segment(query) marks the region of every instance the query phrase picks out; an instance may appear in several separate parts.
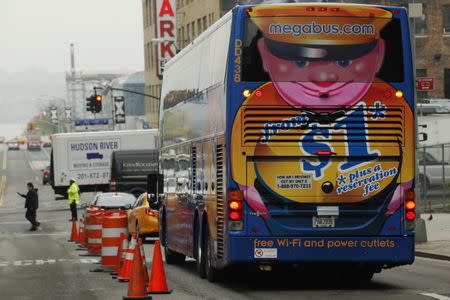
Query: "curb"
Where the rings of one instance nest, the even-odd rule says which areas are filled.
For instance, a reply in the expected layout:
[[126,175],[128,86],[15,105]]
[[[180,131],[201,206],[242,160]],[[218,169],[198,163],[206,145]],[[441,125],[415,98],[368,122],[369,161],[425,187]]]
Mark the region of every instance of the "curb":
[[416,251],[415,254],[416,256],[421,257],[429,258],[433,259],[442,260],[450,261],[450,256],[443,255],[437,254],[435,254],[427,252]]

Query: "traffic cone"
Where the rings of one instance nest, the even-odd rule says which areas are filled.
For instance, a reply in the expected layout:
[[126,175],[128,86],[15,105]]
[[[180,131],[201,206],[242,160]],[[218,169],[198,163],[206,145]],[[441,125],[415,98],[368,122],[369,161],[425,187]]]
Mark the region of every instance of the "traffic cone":
[[152,299],[152,297],[147,295],[146,290],[146,286],[144,276],[144,269],[143,267],[140,247],[138,246],[135,250],[130,279],[129,278],[128,291],[127,296],[124,296],[123,299]]
[[137,245],[136,235],[133,235],[131,240],[129,244],[129,247],[126,252],[126,256],[121,270],[119,274],[118,279],[120,281],[128,281],[130,278],[133,261],[134,257],[134,253]]
[[85,235],[84,224],[83,219],[80,219],[79,227],[78,244],[80,244],[81,247],[86,247],[85,239]]
[[164,263],[163,265],[162,257],[159,240],[156,240],[154,248],[154,253],[152,263],[151,276],[148,285],[147,293],[152,294],[168,294],[172,292],[172,291],[168,289],[164,268]]
[[144,274],[145,282],[147,282],[149,281],[149,277],[148,270],[146,263],[145,253],[142,241],[140,238],[138,241],[138,245],[140,248],[142,260],[142,262],[144,270]]
[[114,272],[111,273],[111,275],[116,275],[120,274],[124,261],[127,252],[128,244],[127,234],[122,232],[120,235],[120,239],[121,241],[120,245],[121,245],[118,250],[117,261],[116,267]]
[[77,223],[76,219],[73,219],[72,222],[72,227],[70,239],[69,241],[72,242],[77,242],[78,240],[78,238]]

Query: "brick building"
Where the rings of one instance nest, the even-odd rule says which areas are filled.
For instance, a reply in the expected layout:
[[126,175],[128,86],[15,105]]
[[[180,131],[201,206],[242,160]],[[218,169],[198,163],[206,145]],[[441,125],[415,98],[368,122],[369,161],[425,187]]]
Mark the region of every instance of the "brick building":
[[[335,2],[340,2],[406,6],[413,3],[422,3],[422,15],[411,20],[416,34],[416,71],[417,77],[432,77],[434,81],[434,91],[418,92],[419,98],[450,98],[450,0],[347,0],[336,0]],[[142,0],[143,14],[145,58],[145,92],[157,98],[161,95],[161,77],[158,73],[159,64],[157,51],[158,43],[153,42],[157,34],[157,1],[172,1],[176,20],[176,39],[175,43],[178,50],[186,46],[202,32],[238,3],[245,4],[251,3],[256,4],[264,2],[268,3],[281,2],[308,2],[296,0]],[[146,102],[146,117],[152,129],[158,127],[159,109],[159,100],[147,97]],[[321,2],[320,0],[309,0],[309,2]]]

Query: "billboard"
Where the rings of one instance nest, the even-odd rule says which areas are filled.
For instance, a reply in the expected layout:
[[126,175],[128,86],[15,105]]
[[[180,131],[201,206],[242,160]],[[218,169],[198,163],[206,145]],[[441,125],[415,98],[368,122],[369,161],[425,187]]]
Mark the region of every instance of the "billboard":
[[164,63],[168,61],[171,58],[175,56],[176,52],[176,0],[156,0],[156,8],[157,14],[156,18],[157,36],[157,40],[159,40],[157,47],[158,62],[157,73],[160,77],[162,75],[163,67]]

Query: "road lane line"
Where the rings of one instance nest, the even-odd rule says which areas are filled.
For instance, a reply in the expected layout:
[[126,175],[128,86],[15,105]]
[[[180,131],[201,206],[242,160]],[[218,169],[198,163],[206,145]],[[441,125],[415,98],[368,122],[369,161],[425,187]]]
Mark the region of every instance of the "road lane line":
[[3,205],[4,192],[6,187],[6,176],[2,176],[0,182],[0,207],[4,206]]
[[99,259],[92,258],[70,259],[55,259],[52,258],[48,259],[42,259],[26,260],[4,261],[0,261],[0,267],[12,267],[10,266],[16,267],[33,266],[52,265],[58,263],[86,264],[99,263]]
[[46,149],[43,149],[43,151],[45,155],[47,158],[48,159],[50,160],[50,156]]
[[4,151],[3,154],[4,154],[3,157],[3,162],[2,167],[3,165],[3,170],[6,170],[7,168],[7,151]]
[[450,297],[445,296],[434,293],[419,293],[424,296],[430,297],[441,300],[450,300]]

